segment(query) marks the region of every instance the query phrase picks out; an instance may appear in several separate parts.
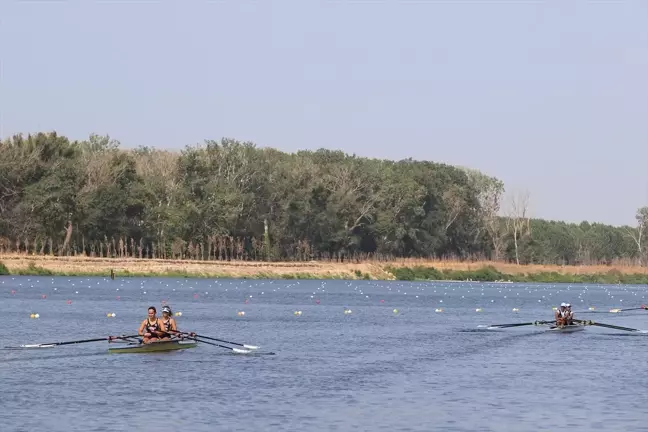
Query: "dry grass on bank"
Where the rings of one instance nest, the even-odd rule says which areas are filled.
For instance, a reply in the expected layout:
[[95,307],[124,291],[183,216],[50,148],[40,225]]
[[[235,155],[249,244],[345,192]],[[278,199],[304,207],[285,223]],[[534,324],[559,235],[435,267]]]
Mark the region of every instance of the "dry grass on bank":
[[187,260],[120,258],[64,257],[40,256],[31,256],[15,254],[9,255],[0,255],[0,260],[12,273],[29,268],[30,264],[58,273],[72,274],[77,273],[104,273],[108,275],[111,271],[138,274],[184,273],[188,275],[205,276],[252,277],[260,275],[275,276],[289,275],[320,276],[324,278],[339,277],[357,277],[356,271],[369,274],[378,279],[394,278],[390,274],[385,272],[382,267],[370,262],[356,264],[312,261],[306,262],[285,262],[215,261]]
[[529,265],[517,265],[512,263],[489,261],[482,261],[464,262],[449,260],[407,259],[394,260],[390,265],[396,267],[401,266],[412,267],[417,266],[432,267],[442,270],[459,270],[470,271],[479,269],[488,266],[492,266],[500,272],[508,274],[532,274],[554,272],[561,274],[602,274],[610,272],[612,270],[617,270],[624,274],[648,274],[648,267],[631,264],[617,263],[610,265],[595,264],[578,266],[533,264]]
[[0,260],[12,274],[28,269],[30,265],[59,274],[102,274],[109,275],[111,270],[120,273],[161,275],[170,273],[185,274],[189,276],[218,277],[281,277],[287,275],[321,278],[341,277],[346,278],[354,278],[369,277],[373,279],[394,279],[393,275],[385,269],[389,267],[433,267],[440,270],[476,270],[488,266],[492,266],[502,273],[515,275],[553,272],[569,275],[605,274],[613,270],[626,274],[648,274],[648,268],[644,267],[618,264],[609,266],[601,265],[568,266],[550,265],[517,265],[508,263],[485,261],[464,262],[445,260],[413,259],[397,259],[389,262],[377,261],[349,262],[342,263],[326,261],[290,262],[208,261],[120,258],[66,257],[40,256],[20,254],[0,254]]

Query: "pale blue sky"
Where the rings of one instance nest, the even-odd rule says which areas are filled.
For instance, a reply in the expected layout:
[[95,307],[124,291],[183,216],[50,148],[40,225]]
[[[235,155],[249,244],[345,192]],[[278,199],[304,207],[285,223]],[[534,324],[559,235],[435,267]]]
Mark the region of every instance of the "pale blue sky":
[[208,139],[231,137],[287,151],[325,147],[365,156],[394,159],[410,157],[472,167],[504,180],[508,188],[530,190],[533,216],[572,221],[589,220],[615,224],[634,223],[635,209],[648,203],[648,1],[363,1],[91,1],[32,1],[0,0],[0,135],[55,130],[74,139],[85,139],[90,133],[109,134],[127,147],[142,145],[176,149]]

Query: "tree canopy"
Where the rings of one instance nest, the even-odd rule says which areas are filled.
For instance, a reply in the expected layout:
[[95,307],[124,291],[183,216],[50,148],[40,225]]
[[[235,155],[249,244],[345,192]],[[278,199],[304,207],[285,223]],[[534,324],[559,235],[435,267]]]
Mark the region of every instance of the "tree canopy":
[[144,147],[133,150],[122,149],[119,142],[107,136],[92,135],[86,140],[76,142],[52,132],[13,136],[0,144],[0,251],[18,251],[38,254],[210,259],[289,260],[419,257],[504,260],[513,262],[558,264],[607,263],[618,260],[647,263],[648,206],[637,210],[637,225],[619,227],[587,222],[576,224],[530,218],[528,214],[528,198],[515,200],[508,212],[503,209],[505,186],[500,180],[475,170],[426,161],[405,160],[395,161],[365,158],[325,149],[287,153],[232,139],[209,141],[174,152]]

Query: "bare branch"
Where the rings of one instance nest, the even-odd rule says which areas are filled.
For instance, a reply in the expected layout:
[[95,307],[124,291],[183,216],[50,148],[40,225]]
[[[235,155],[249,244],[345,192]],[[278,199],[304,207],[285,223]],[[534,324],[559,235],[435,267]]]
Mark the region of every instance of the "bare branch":
[[507,225],[512,229],[513,233],[515,252],[516,263],[520,265],[519,256],[519,240],[530,234],[530,218],[528,214],[529,206],[529,192],[522,192],[517,194],[511,195],[510,200],[510,206],[507,215]]
[[444,192],[442,197],[444,205],[446,209],[447,217],[444,228],[447,232],[448,229],[454,222],[466,207],[466,203],[458,187],[452,186],[448,190]]
[[638,209],[635,217],[637,221],[637,225],[635,228],[625,227],[624,228],[628,237],[629,237],[636,243],[639,259],[642,264],[648,263],[648,254],[643,245],[643,238],[648,228],[648,207],[643,207]]

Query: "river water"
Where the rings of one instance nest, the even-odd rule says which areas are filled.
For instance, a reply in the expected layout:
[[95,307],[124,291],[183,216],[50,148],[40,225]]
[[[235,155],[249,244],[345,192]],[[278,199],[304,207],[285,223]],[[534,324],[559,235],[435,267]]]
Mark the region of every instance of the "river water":
[[134,278],[0,277],[0,348],[30,343],[65,341],[135,333],[150,304],[159,308],[164,300],[183,316],[177,317],[179,328],[222,339],[261,346],[256,355],[238,355],[222,348],[202,344],[194,349],[168,353],[117,355],[107,354],[107,342],[18,350],[0,349],[0,431],[191,431],[555,431],[648,431],[648,335],[594,327],[572,334],[547,333],[534,326],[495,331],[483,330],[479,325],[552,319],[552,306],[571,301],[577,317],[648,330],[648,311],[609,313],[610,308],[637,307],[647,302],[647,286],[599,285],[387,282],[379,281],[303,281]]

